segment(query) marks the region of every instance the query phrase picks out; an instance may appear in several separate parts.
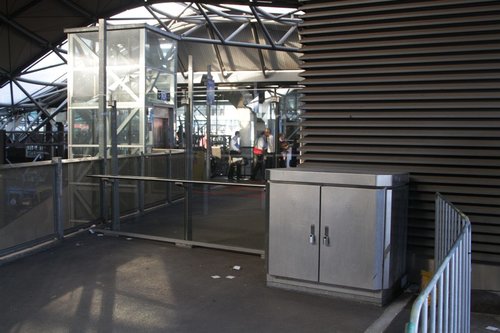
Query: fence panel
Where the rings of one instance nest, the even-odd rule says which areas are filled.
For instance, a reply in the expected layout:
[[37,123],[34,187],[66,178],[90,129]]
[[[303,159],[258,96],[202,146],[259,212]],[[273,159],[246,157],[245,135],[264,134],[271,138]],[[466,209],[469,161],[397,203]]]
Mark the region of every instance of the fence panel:
[[2,205],[0,213],[0,254],[7,254],[21,248],[57,237],[54,222],[54,189],[55,165],[51,162],[38,162],[37,164],[25,163],[14,166],[5,166],[0,168],[0,198]]
[[436,268],[433,277],[427,286],[419,295],[413,305],[410,321],[407,325],[407,333],[420,332],[444,332],[470,332],[471,258],[471,227],[469,219],[452,204],[447,201],[438,193],[436,199],[435,261]]

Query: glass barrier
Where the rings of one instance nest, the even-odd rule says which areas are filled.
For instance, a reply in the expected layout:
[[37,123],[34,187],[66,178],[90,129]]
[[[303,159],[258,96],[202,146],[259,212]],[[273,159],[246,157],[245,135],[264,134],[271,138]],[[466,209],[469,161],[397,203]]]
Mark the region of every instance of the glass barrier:
[[85,226],[98,220],[100,216],[100,183],[99,179],[87,177],[87,175],[94,174],[102,174],[102,159],[89,159],[87,160],[64,160],[63,163],[62,209],[64,231]]
[[54,186],[55,168],[53,164],[44,162],[40,162],[35,165],[32,163],[24,165],[18,165],[14,167],[4,167],[0,168],[0,199],[2,203],[2,208],[0,212],[0,252],[9,252],[8,249],[27,243],[35,242],[44,239],[55,237],[54,218],[54,207],[53,203],[54,195],[53,190]]
[[264,250],[265,242],[265,218],[266,196],[263,188],[224,186],[218,185],[214,186],[194,185],[193,190],[193,197],[191,205],[192,211],[192,241],[260,250]]
[[[168,201],[168,190],[169,186],[167,183],[151,182],[144,182],[144,207],[147,208],[167,203]],[[168,168],[167,158],[169,157],[164,154],[159,154],[157,155],[153,155],[145,156],[144,161],[145,165],[144,172],[144,176],[155,177],[168,178],[168,173],[167,166]]]
[[[121,221],[120,231],[141,235],[183,240],[190,240],[203,243],[255,250],[264,250],[265,244],[265,219],[266,195],[263,187],[249,187],[225,185],[214,185],[192,184],[192,197],[189,203],[189,211],[191,223],[186,223],[185,212],[186,200],[174,202],[170,205],[150,211],[140,216],[125,219]],[[166,184],[159,181],[158,186]],[[190,239],[185,237],[190,233]]]
[[[119,180],[120,196],[120,215],[123,215],[135,212],[140,210],[139,193],[139,183],[136,181]],[[141,156],[128,156],[119,158],[119,169],[118,174],[123,175],[141,175]],[[109,187],[108,193],[111,193],[111,183],[108,183]],[[110,166],[112,160],[108,160]],[[109,166],[108,172],[112,169]]]

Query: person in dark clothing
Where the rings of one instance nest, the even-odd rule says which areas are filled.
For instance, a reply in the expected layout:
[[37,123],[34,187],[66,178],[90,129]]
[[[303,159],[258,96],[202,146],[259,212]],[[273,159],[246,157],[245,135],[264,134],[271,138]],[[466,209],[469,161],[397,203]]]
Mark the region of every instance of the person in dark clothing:
[[230,159],[228,175],[228,180],[232,180],[236,179],[237,180],[241,179],[241,167],[243,159],[241,155],[240,146],[240,132],[236,131],[234,136],[231,139],[229,156],[230,154]]

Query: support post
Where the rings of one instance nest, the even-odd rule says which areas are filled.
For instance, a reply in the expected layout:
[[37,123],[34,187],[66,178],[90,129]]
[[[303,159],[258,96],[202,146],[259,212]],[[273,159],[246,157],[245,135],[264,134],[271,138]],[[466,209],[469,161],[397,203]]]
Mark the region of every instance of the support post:
[[62,240],[64,237],[64,230],[63,211],[62,207],[63,193],[63,188],[62,184],[63,182],[63,178],[62,157],[57,157],[52,159],[55,169],[54,176],[54,187],[53,191],[54,207],[54,229],[56,236],[57,240]]
[[206,102],[206,125],[207,127],[206,132],[207,138],[206,136],[207,150],[205,157],[205,180],[210,180],[210,174],[211,176],[210,167],[210,160],[211,154],[212,142],[210,134],[211,126],[211,107],[213,103],[214,99],[214,82],[211,73],[211,65],[207,65],[207,83],[206,81],[207,88],[206,95],[207,93]]
[[[171,179],[172,177],[172,152],[170,149],[166,156],[166,178]],[[171,204],[172,202],[172,184],[168,181],[166,190],[167,196],[167,204]]]
[[[211,107],[214,103],[215,97],[215,84],[211,74],[211,65],[207,65],[207,69],[206,92],[206,113],[207,141],[207,149],[205,157],[205,180],[210,180],[211,176],[211,155],[212,151],[211,128]],[[204,214],[207,215],[208,213],[208,199],[209,186],[204,184],[203,199],[203,204]]]
[[[145,209],[145,185],[144,181],[139,181],[138,184],[138,205],[140,214],[143,214]],[[146,166],[145,168],[146,161],[146,157],[144,153],[145,152],[141,152],[140,159],[139,164],[140,162],[140,175],[142,176],[146,176],[145,172]]]
[[[111,111],[111,121],[110,125],[111,135],[111,174],[114,176],[118,176],[119,167],[118,162],[117,127],[117,113],[116,100],[110,101]],[[114,179],[112,183],[112,229],[116,231],[120,230],[120,216],[119,193],[119,179]]]
[[[107,90],[106,71],[107,61],[106,20],[104,19],[99,19],[99,28],[98,32],[99,46],[99,63],[98,86],[98,109],[97,114],[98,126],[99,152],[98,156],[102,158],[101,171],[102,174],[108,174],[107,157],[107,118],[106,111],[107,113],[106,96]],[[100,183],[100,196],[101,218],[104,223],[107,222],[108,216],[108,206],[106,182],[102,181]]]
[[277,95],[276,90],[275,92],[274,113],[275,118],[274,127],[275,136],[274,134],[274,157],[273,155],[274,161],[274,168],[278,168],[278,162],[280,154],[280,144],[279,140],[280,130],[280,101]]
[[[185,131],[186,135],[185,159],[185,174],[187,180],[192,180],[193,164],[193,133],[192,135],[194,104],[193,106],[193,60],[192,55],[189,55],[188,60],[188,107],[186,111],[185,121],[186,125]],[[185,192],[184,215],[184,232],[185,240],[192,240],[192,214],[190,206],[192,199],[192,184],[189,183],[184,185]]]

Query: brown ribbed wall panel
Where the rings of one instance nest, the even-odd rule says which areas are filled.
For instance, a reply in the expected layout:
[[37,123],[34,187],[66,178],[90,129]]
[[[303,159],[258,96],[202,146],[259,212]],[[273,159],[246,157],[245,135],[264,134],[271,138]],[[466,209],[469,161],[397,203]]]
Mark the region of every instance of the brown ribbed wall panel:
[[328,2],[304,1],[301,9],[305,12],[301,33],[304,86],[302,102],[301,152],[304,165],[332,165],[346,167],[360,167],[397,172],[409,172],[411,177],[408,250],[423,256],[432,254],[434,227],[434,192],[441,192],[469,216],[473,225],[473,260],[500,265],[500,1],[456,0],[425,1],[341,0]]

